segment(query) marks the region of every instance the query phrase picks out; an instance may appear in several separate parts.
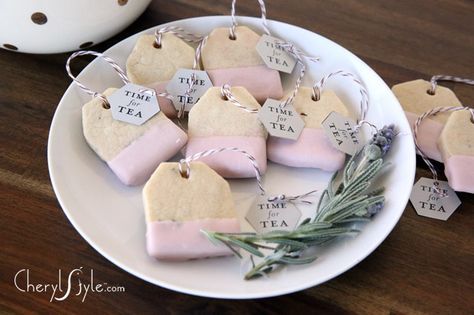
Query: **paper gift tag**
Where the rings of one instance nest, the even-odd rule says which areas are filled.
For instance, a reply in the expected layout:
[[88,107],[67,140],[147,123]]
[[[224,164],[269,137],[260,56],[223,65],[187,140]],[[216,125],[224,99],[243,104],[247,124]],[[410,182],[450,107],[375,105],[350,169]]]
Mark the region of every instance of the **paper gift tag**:
[[183,40],[176,36],[170,33],[162,33],[161,47],[157,49],[154,45],[155,41],[155,35],[140,35],[132,51],[127,60],[126,65],[127,74],[131,82],[142,85],[146,85],[170,80],[178,69],[183,68],[192,68],[194,60],[195,50]]
[[259,118],[271,136],[287,139],[296,140],[299,136],[304,127],[304,122],[298,113],[291,104],[287,105],[284,108],[281,101],[268,98],[258,113]]
[[[120,121],[113,118],[111,109],[104,109],[100,98],[96,97],[82,107],[82,121],[84,137],[89,145],[101,159],[105,161],[112,170],[125,185],[139,185],[145,182],[160,163],[167,160],[173,156],[186,144],[187,138],[186,134],[161,112],[153,116],[141,125],[136,125]],[[109,88],[103,94],[109,98],[117,89]]]
[[211,80],[215,86],[221,86],[227,84],[234,86],[244,86],[259,102],[263,103],[267,98],[280,99],[283,95],[283,90],[279,73],[278,71],[268,68],[258,53],[256,47],[260,39],[259,35],[246,26],[237,26],[235,30],[236,37],[234,40],[229,38],[229,28],[224,27],[214,29],[208,36],[207,43],[203,46],[201,55],[203,67],[208,73]]
[[[430,82],[421,79],[402,83],[393,86],[392,91],[398,99],[404,110],[408,120],[412,128],[417,118],[425,112],[437,107],[456,106],[462,106],[460,102],[452,90],[438,85],[434,95],[427,93],[431,86]],[[447,119],[452,114],[449,112],[436,114],[438,115],[427,118],[423,123],[423,127],[419,129],[418,142],[423,152],[430,158],[442,162],[442,158],[436,143]]]
[[110,105],[111,112],[114,119],[129,123],[136,125],[141,125],[160,111],[160,110],[155,91],[135,84],[129,83],[116,91],[111,95],[107,99]]
[[287,52],[278,44],[283,41],[280,39],[263,33],[258,43],[256,48],[259,54],[265,63],[269,68],[273,69],[287,73],[291,73],[296,65],[296,59],[292,55]]
[[339,113],[345,117],[349,117],[349,112],[346,107],[333,91],[324,89],[318,101],[313,100],[313,89],[310,87],[300,87],[293,103],[294,107],[304,121],[305,125],[297,141],[292,141],[271,137],[267,143],[267,151],[268,159],[277,163],[293,167],[302,167],[319,168],[328,171],[337,171],[344,165],[345,159],[345,154],[335,148],[330,141],[323,128],[322,123],[327,116],[333,111]]
[[446,221],[458,207],[461,203],[454,191],[449,186],[447,182],[438,180],[440,190],[441,194],[437,194],[434,189],[434,179],[421,177],[415,184],[410,195],[410,200],[418,215]]
[[[188,130],[189,140],[186,150],[186,156],[190,156],[196,153],[210,149],[224,147],[235,147],[246,151],[254,157],[263,172],[265,172],[267,162],[266,155],[266,142],[267,134],[265,129],[260,122],[256,113],[251,113],[240,108],[222,96],[220,87],[212,87],[205,93],[189,112],[188,123]],[[223,176],[228,178],[255,177],[254,169],[245,156],[235,152],[224,152],[221,154],[204,158],[202,160]],[[235,98],[249,109],[259,109],[260,105],[244,87],[232,87],[231,91]]]
[[362,146],[362,144],[359,138],[359,133],[355,132],[356,122],[350,118],[343,116],[336,112],[331,112],[322,123],[322,125],[329,139],[334,146],[336,148],[341,151],[350,155],[353,155],[359,151]]
[[144,187],[143,192],[143,198],[147,228],[146,238],[148,254],[158,259],[181,260],[227,255],[232,255],[231,251],[226,246],[211,243],[200,230],[234,233],[240,232],[240,224],[237,218],[233,198],[228,183],[214,171],[202,162],[191,162],[188,177],[183,177],[178,168],[178,163],[162,163],[154,173]]
[[[179,69],[167,85],[167,91],[174,96],[173,103],[177,111],[180,110],[183,104],[185,104],[184,109],[185,111],[189,111],[192,107],[207,90],[212,87],[212,83],[206,71],[189,69]],[[185,94],[189,90],[188,96]],[[191,84],[193,79],[194,83]]]
[[268,195],[259,195],[246,216],[247,220],[257,233],[263,233],[275,230],[291,231],[295,229],[301,216],[301,211],[292,203],[280,201],[268,201]]
[[471,115],[468,109],[452,112],[445,125],[438,140],[438,147],[441,152],[445,166],[445,174],[448,180],[449,184],[454,190],[463,192],[474,193],[474,122],[471,121]]

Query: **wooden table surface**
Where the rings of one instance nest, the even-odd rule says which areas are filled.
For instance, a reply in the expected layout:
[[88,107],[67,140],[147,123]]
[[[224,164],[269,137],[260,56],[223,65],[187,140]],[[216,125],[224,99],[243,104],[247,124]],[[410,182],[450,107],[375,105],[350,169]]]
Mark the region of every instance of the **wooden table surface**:
[[[349,271],[321,285],[296,293],[274,298],[243,301],[210,299],[181,294],[152,285],[129,274],[112,264],[89,245],[71,225],[58,204],[50,183],[46,157],[48,132],[55,109],[70,80],[63,69],[68,54],[42,55],[21,54],[0,50],[0,121],[1,149],[0,160],[1,254],[0,313],[13,314],[46,313],[95,313],[99,312],[144,314],[149,313],[250,313],[269,314],[285,312],[384,314],[471,314],[474,310],[474,195],[459,194],[463,204],[447,222],[419,217],[409,203],[397,226],[384,242],[367,258]],[[374,69],[390,85],[419,78],[429,79],[432,74],[448,74],[474,78],[474,42],[474,2],[470,0],[412,0],[389,1],[367,0],[313,0],[297,1],[273,0],[267,3],[269,18],[301,26],[334,40],[360,57]],[[58,269],[68,271],[79,266],[94,270],[97,281],[121,284],[126,288],[126,293],[104,294],[89,294],[83,304],[78,297],[51,303],[46,293],[21,293],[13,284],[14,275],[21,269],[30,269],[36,283],[56,282]],[[155,1],[139,19],[122,33],[93,48],[101,51],[136,32],[161,23],[189,17],[228,14],[230,1],[163,1]],[[473,104],[474,87],[446,83],[466,105]],[[238,2],[238,15],[258,15],[256,1],[242,0]],[[430,176],[426,166],[418,160],[417,176]]]

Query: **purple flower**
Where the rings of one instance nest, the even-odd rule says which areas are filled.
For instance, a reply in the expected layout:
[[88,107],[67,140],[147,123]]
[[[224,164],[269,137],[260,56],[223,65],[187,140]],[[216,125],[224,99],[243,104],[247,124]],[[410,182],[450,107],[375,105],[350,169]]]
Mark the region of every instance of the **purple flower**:
[[382,210],[384,206],[384,202],[382,201],[380,202],[378,202],[372,205],[367,208],[367,212],[366,216],[368,217],[372,217],[373,216]]
[[396,134],[395,133],[395,127],[392,123],[391,125],[385,126],[381,129],[374,135],[369,143],[369,146],[372,145],[378,146],[381,151],[381,153],[380,157],[382,157],[390,150],[391,146],[391,145]]

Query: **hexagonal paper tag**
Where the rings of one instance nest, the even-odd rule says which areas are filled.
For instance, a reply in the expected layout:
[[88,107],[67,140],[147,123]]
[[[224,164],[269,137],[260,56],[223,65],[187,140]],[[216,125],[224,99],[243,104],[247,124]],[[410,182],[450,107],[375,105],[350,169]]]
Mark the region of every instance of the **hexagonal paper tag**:
[[326,117],[322,123],[323,128],[330,141],[336,149],[348,154],[353,155],[358,152],[362,145],[360,138],[360,134],[354,131],[356,123],[353,120],[333,111]]
[[454,191],[448,184],[448,182],[438,180],[439,184],[439,188],[443,194],[439,195],[434,191],[434,180],[429,178],[422,177],[414,185],[410,196],[410,200],[418,215],[446,221],[459,206],[461,202]]
[[265,34],[261,36],[261,37],[256,47],[257,51],[265,63],[269,68],[287,73],[291,73],[296,65],[296,59],[289,53],[282,48],[278,43],[280,43],[283,41],[279,39]]
[[281,106],[281,102],[273,99],[267,99],[266,101],[258,113],[258,117],[269,133],[272,136],[294,140],[297,140],[303,129],[305,124],[303,120],[291,104],[284,107]]
[[107,98],[112,112],[112,116],[114,119],[136,125],[141,125],[160,111],[159,104],[154,90],[145,87],[130,83],[129,83],[116,91]]
[[[178,112],[184,104],[184,111],[189,111],[192,107],[207,90],[213,85],[206,71],[180,68],[175,74],[168,84],[166,89],[168,93],[172,94],[174,98],[173,103]],[[190,90],[191,82],[194,75],[194,83],[192,86],[188,96],[186,96],[186,91]]]
[[246,215],[247,220],[256,231],[258,233],[268,232],[274,230],[294,230],[301,216],[301,212],[294,204],[280,201],[272,202],[268,202],[268,195],[259,195]]

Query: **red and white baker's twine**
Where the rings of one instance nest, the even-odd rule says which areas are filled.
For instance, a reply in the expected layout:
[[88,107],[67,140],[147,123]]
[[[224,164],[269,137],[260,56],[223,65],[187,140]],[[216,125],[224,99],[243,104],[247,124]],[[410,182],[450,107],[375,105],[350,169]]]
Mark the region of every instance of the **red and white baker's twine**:
[[[296,59],[297,59],[297,62],[301,67],[300,73],[296,81],[294,89],[292,93],[289,98],[282,103],[281,106],[284,107],[292,103],[295,97],[300,86],[306,71],[306,67],[303,61],[303,57],[308,59],[314,62],[319,61],[319,57],[312,57],[306,55],[292,43],[288,42],[281,42],[277,44]],[[267,22],[266,17],[266,9],[265,4],[263,0],[258,0],[259,5],[261,10],[261,20],[264,31],[267,35],[271,35]],[[231,7],[231,16],[232,24],[229,30],[231,39],[236,39],[235,28],[236,30],[237,22],[235,16],[235,10],[236,0],[233,0]]]
[[359,88],[361,98],[360,103],[360,118],[356,127],[358,130],[363,123],[374,126],[365,120],[366,115],[368,110],[369,102],[368,93],[361,81],[353,74],[349,72],[342,70],[338,70],[328,74],[315,83],[313,87],[313,96],[314,100],[318,101],[320,99],[324,84],[328,79],[332,77],[337,76],[347,77],[351,79]]
[[[233,0],[231,6],[231,26],[229,29],[229,38],[233,40],[237,39],[236,35],[235,30],[238,24],[235,15],[236,11],[235,8],[236,4],[236,0]],[[205,46],[208,36],[203,36],[198,40],[194,42],[200,42],[196,49],[194,63],[193,68],[196,69],[199,65],[201,56],[202,48]],[[260,4],[261,14],[262,26],[266,34],[270,36],[270,32],[267,24],[266,15],[266,9],[265,4],[263,0],[258,0],[259,6]]]
[[188,88],[186,90],[184,94],[184,100],[180,107],[180,108],[177,115],[178,119],[182,118],[184,114],[186,105],[187,103],[194,86],[195,86],[197,78],[195,73],[193,72],[190,77],[187,84],[188,84]]
[[161,48],[162,44],[162,35],[165,33],[170,33],[188,42],[193,43],[199,43],[195,51],[195,56],[193,64],[193,69],[199,69],[202,48],[205,44],[207,40],[207,35],[205,36],[197,34],[192,33],[187,31],[181,27],[175,26],[166,26],[155,30],[155,47]]
[[430,116],[437,115],[435,114],[446,112],[457,111],[462,110],[466,110],[470,111],[471,115],[471,121],[474,121],[474,109],[472,108],[461,106],[454,106],[450,107],[438,107],[430,110],[424,113],[417,118],[414,124],[414,140],[416,147],[418,153],[422,158],[431,171],[434,182],[434,189],[436,193],[442,195],[441,191],[438,186],[439,186],[438,177],[437,172],[434,166],[422,150],[418,142],[417,136],[421,124],[424,119]]
[[[280,106],[284,107],[293,102],[301,84],[306,71],[306,66],[303,60],[305,58],[313,62],[319,61],[319,57],[315,57],[309,56],[304,53],[292,43],[283,41],[281,42],[275,43],[291,55],[297,60],[297,64],[301,67],[300,73],[296,81],[295,86],[289,98],[282,102]],[[234,104],[240,108],[248,112],[255,113],[259,111],[257,110],[248,108],[239,103],[232,95],[229,89],[224,85],[221,90],[222,95],[226,97]],[[266,18],[266,10],[264,0],[258,0],[261,10],[261,20],[264,31],[267,35],[271,35]],[[233,0],[231,7],[231,16],[232,24],[229,30],[231,39],[236,39],[235,28],[236,30],[237,22],[235,16],[235,8],[236,0]],[[195,65],[199,61],[201,49],[205,44],[207,37],[203,39],[196,51]]]
[[109,108],[108,102],[105,95],[92,90],[78,80],[72,73],[70,66],[71,61],[75,58],[79,56],[89,55],[93,55],[97,57],[100,57],[110,64],[117,73],[125,85],[131,82],[130,81],[127,76],[125,72],[120,67],[113,59],[101,53],[93,51],[77,51],[72,54],[67,60],[66,65],[66,69],[67,73],[72,80],[85,92],[90,95],[94,97],[99,97],[103,102],[104,108]]
[[[78,80],[72,73],[70,66],[71,61],[75,58],[79,56],[89,55],[93,55],[101,58],[108,62],[117,73],[125,85],[126,84],[131,83],[124,70],[111,58],[101,53],[93,51],[78,51],[71,54],[66,63],[66,70],[70,78],[85,92],[93,97],[99,97],[103,102],[103,107],[107,109],[111,107],[110,106],[106,97],[106,96],[101,93],[92,90]],[[162,97],[173,99],[173,96],[170,94],[165,92],[157,93],[154,91],[152,91],[153,94]],[[150,89],[145,89],[144,92],[150,91]]]
[[[230,38],[232,39],[236,39],[235,29],[238,24],[235,17],[236,9],[235,11],[236,0],[232,0],[231,11],[231,16],[232,24],[230,28],[229,27]],[[264,30],[264,31],[267,35],[271,35],[267,24],[266,15],[266,9],[265,4],[263,0],[258,0],[259,6],[260,4],[261,14],[262,26]]]
[[[303,60],[305,58],[313,62],[319,61],[320,57],[313,57],[305,54],[291,42],[282,41],[282,42],[275,43],[281,47],[281,48],[291,55],[297,60],[297,64],[301,66],[299,77],[298,75],[292,94],[280,105],[283,107],[293,103],[303,79],[306,71],[306,66]],[[262,25],[264,31],[267,35],[271,35],[267,24],[266,17],[266,10],[265,5],[263,0],[258,0],[261,9],[262,17],[261,15]],[[235,28],[237,24],[235,17],[235,0],[232,3],[231,14],[232,22],[232,26],[230,29],[230,37],[235,39]]]
[[474,85],[474,80],[465,78],[455,77],[457,76],[445,75],[434,75],[431,79],[430,81],[431,85],[429,92],[428,90],[429,94],[430,94],[434,95],[436,91],[438,81],[449,81],[471,85]]
[[305,54],[298,48],[292,43],[288,42],[280,42],[276,43],[287,52],[291,54],[297,60],[297,64],[301,67],[299,76],[298,76],[292,93],[289,98],[284,101],[281,106],[284,107],[288,105],[293,103],[294,99],[296,96],[303,79],[306,72],[306,66],[303,60],[305,58],[313,62],[319,61],[320,57],[313,57]]
[[[207,35],[205,36],[200,35],[189,32],[184,29],[180,27],[174,26],[166,26],[155,31],[155,47],[160,48],[162,44],[162,34],[166,33],[170,33],[188,42],[195,43],[199,43],[195,51],[195,54],[193,62],[193,69],[196,70],[200,68],[200,63],[202,48],[207,41]],[[178,119],[182,118],[184,114],[186,105],[197,79],[195,73],[192,73],[188,81],[188,87],[184,95],[184,102],[180,104],[180,108],[178,111]],[[159,96],[165,97],[169,99],[173,99],[173,96],[168,93],[164,92],[165,93],[158,93],[158,97]]]
[[[306,71],[306,67],[303,61],[303,58],[307,58],[309,60],[313,62],[319,61],[319,57],[315,57],[309,56],[304,53],[298,48],[294,44],[287,42],[280,42],[276,44],[278,45],[297,59],[297,62],[301,67],[300,73],[297,79],[292,93],[285,101],[281,103],[281,107],[284,107],[288,105],[293,103],[301,84]],[[229,100],[238,107],[248,112],[257,114],[258,110],[248,108],[236,100],[236,98],[232,95],[229,84],[226,84],[221,87],[221,94]]]
[[202,37],[197,47],[196,47],[194,60],[193,63],[193,69],[198,69],[200,66],[201,57],[202,49],[206,43],[208,38],[207,34],[206,36]]
[[[262,183],[262,175],[257,161],[251,154],[244,150],[240,149],[236,147],[225,147],[221,148],[211,149],[196,153],[186,158],[180,160],[178,167],[180,173],[184,178],[189,178],[191,170],[190,166],[190,162],[206,157],[227,151],[233,152],[237,152],[246,156],[249,160],[253,167],[258,187],[261,193],[261,195],[265,195],[265,190]],[[299,195],[293,196],[287,196],[283,194],[276,196],[267,198],[269,202],[281,201],[284,202],[299,202],[307,204],[311,204],[312,202],[302,199],[318,191],[314,190],[307,193]]]
[[258,109],[250,108],[247,107],[241,104],[235,97],[231,92],[231,88],[229,84],[224,84],[221,88],[221,95],[227,100],[239,108],[247,112],[252,113],[258,113]]
[[[254,169],[257,182],[259,188],[263,196],[265,192],[262,183],[262,177],[260,169],[256,160],[252,155],[245,151],[241,149],[234,147],[226,147],[222,148],[219,148],[207,150],[193,154],[193,155],[179,161],[179,170],[181,175],[187,178],[190,174],[190,162],[202,158],[216,154],[226,151],[238,152],[244,155],[248,158]],[[184,165],[185,169],[182,169]]]
[[161,48],[162,44],[162,35],[165,33],[170,33],[184,40],[185,41],[195,43],[199,42],[202,40],[203,36],[189,32],[182,28],[177,26],[166,26],[155,30],[155,45],[157,48]]

